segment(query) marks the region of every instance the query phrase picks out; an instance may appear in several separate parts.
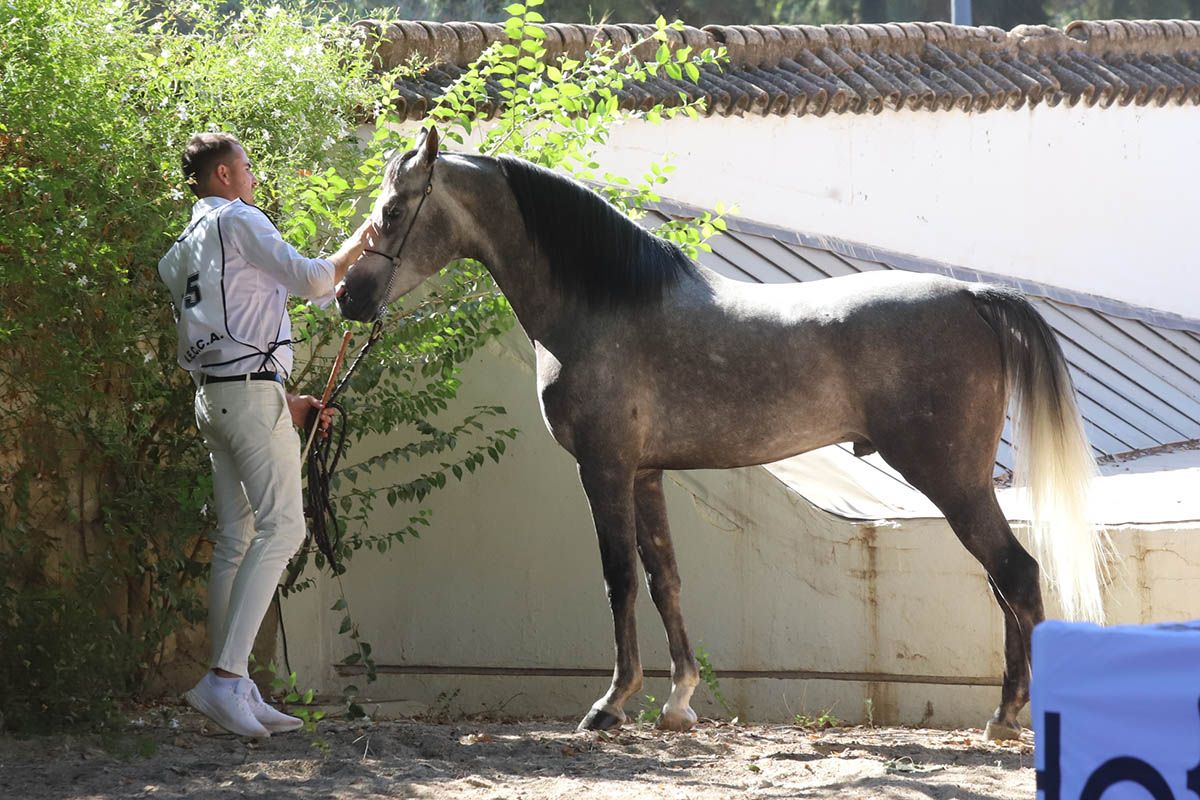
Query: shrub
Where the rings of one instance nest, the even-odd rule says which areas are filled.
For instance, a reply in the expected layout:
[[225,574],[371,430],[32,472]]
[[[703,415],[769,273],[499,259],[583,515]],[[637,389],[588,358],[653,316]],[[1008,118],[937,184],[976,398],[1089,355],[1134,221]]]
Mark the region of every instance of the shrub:
[[227,129],[242,138],[264,183],[259,197],[295,244],[313,250],[342,229],[353,207],[348,195],[334,204],[313,188],[362,160],[355,125],[385,90],[345,33],[345,24],[272,8],[253,7],[229,19],[210,1],[158,7],[115,0],[10,0],[0,12],[4,44],[0,75],[0,356],[0,388],[6,409],[0,429],[0,546],[7,568],[0,593],[0,710],[10,728],[34,729],[82,718],[102,720],[113,699],[145,686],[182,626],[200,619],[205,535],[211,527],[207,457],[191,422],[191,382],[174,361],[175,336],[167,299],[156,274],[156,262],[188,219],[192,198],[182,182],[177,161],[184,142],[194,130]]

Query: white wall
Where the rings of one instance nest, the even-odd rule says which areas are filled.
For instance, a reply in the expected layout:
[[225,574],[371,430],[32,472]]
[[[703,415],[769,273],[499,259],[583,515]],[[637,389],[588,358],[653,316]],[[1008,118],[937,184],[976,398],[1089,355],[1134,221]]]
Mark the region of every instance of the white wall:
[[677,169],[662,192],[665,197],[707,208],[736,202],[739,216],[813,234],[827,235],[968,268],[1014,276],[1193,317],[1200,311],[1200,238],[1193,233],[1200,210],[1200,109],[1193,107],[1070,108],[1061,106],[984,113],[907,111],[821,117],[676,119],[657,126],[634,123],[617,127],[599,159],[605,169],[628,175],[639,175],[651,160],[669,152]]

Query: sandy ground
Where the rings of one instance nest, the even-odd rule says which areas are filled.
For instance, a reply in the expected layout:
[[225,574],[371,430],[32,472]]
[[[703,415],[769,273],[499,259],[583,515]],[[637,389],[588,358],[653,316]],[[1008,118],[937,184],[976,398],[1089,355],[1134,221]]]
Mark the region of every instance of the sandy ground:
[[647,724],[631,724],[612,734],[579,734],[568,721],[324,721],[316,732],[279,735],[259,743],[212,732],[201,716],[173,707],[147,711],[122,733],[100,738],[53,737],[21,740],[0,737],[0,797],[15,800],[118,798],[287,798],[353,800],[387,798],[529,798],[909,798],[1032,798],[1035,793],[1031,734],[1018,743],[985,743],[980,732],[854,727],[818,731],[790,726],[736,725],[706,721],[687,734],[660,733]]

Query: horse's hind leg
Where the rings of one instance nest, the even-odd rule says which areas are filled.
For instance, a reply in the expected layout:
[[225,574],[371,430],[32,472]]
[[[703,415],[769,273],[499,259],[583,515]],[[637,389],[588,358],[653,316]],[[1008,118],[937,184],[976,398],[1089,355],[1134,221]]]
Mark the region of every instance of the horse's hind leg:
[[1005,668],[1000,705],[987,725],[986,734],[988,739],[1009,739],[1018,737],[1021,729],[1016,716],[1029,700],[1031,641],[1032,630],[1044,617],[1038,565],[1016,539],[996,500],[994,492],[990,487],[983,494],[957,508],[943,509],[952,528],[966,547],[981,562],[988,574],[989,584],[1005,616]]
[[650,594],[659,612],[666,630],[672,666],[672,692],[657,722],[658,728],[680,731],[690,730],[698,718],[690,706],[690,698],[699,681],[697,667],[689,643],[680,605],[680,590],[681,584],[670,534],[663,492],[661,469],[638,473],[635,485],[637,542]]
[[614,623],[616,662],[610,690],[595,703],[579,724],[578,730],[607,730],[621,725],[626,719],[623,709],[625,701],[642,687],[642,671],[638,651],[635,617],[635,602],[637,593],[635,512],[633,487],[634,471],[617,465],[580,462],[580,477],[590,505],[599,543],[604,577]]
[[952,529],[967,549],[983,566],[1005,619],[1005,667],[1000,704],[987,726],[987,737],[994,739],[1017,738],[1021,729],[1016,717],[1029,698],[1031,631],[1044,617],[1038,565],[1016,539],[998,504],[992,484],[990,455],[969,459],[973,464],[950,463],[938,453],[970,451],[976,453],[986,452],[988,447],[968,447],[960,442],[950,447],[944,440],[948,428],[937,430],[909,430],[900,443],[875,440],[881,455],[944,513]]

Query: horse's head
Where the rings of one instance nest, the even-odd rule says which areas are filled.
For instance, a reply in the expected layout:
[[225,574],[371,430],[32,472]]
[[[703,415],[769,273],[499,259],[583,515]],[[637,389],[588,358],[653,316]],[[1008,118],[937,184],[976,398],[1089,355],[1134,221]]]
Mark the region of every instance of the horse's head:
[[434,129],[422,130],[413,150],[393,157],[385,168],[381,192],[371,212],[375,233],[368,246],[346,274],[336,300],[344,317],[361,321],[373,320],[385,305],[413,289],[448,262],[443,234],[439,234],[441,212],[433,185],[435,164],[438,157],[439,137]]

